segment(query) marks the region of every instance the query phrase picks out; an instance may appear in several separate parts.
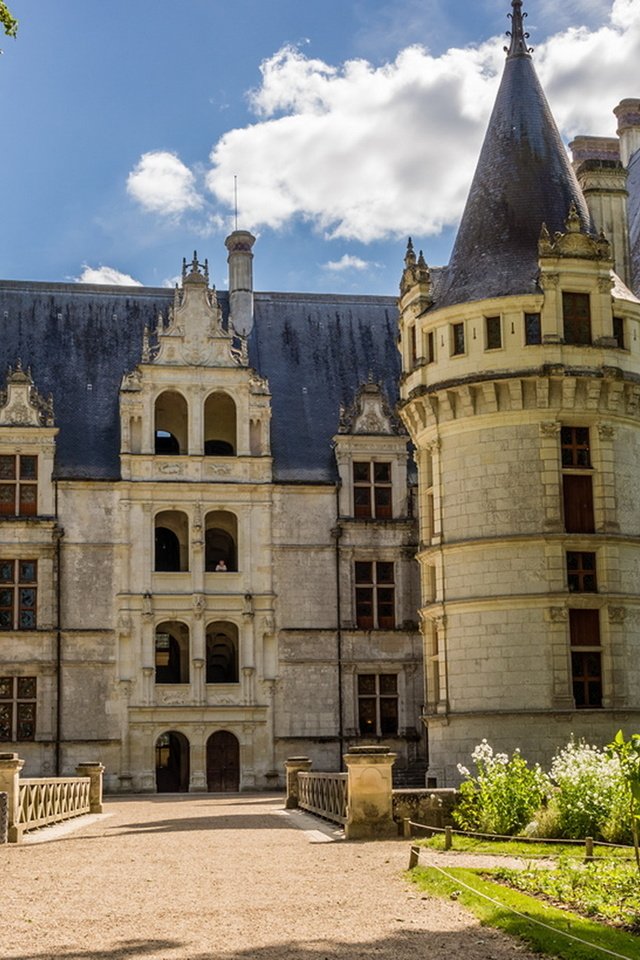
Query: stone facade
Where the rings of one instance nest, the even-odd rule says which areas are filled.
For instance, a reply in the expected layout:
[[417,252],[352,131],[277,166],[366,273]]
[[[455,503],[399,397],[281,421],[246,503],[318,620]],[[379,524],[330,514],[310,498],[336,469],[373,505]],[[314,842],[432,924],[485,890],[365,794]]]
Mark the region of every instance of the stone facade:
[[[335,418],[323,454],[336,480],[283,483],[275,476],[271,442],[272,398],[270,382],[249,361],[248,337],[254,325],[250,234],[239,232],[228,239],[231,281],[230,314],[224,316],[216,291],[209,288],[206,263],[184,264],[182,284],[142,331],[138,364],[122,372],[119,386],[100,402],[117,405],[119,477],[100,479],[90,461],[100,436],[86,435],[87,452],[74,450],[78,477],[65,475],[55,455],[60,422],[64,431],[71,414],[39,396],[30,371],[10,370],[0,409],[1,498],[8,503],[0,520],[0,564],[6,556],[5,641],[0,651],[0,727],[5,744],[26,759],[26,775],[67,773],[89,758],[103,762],[107,791],[266,789],[283,783],[283,761],[293,753],[309,754],[318,769],[338,769],[345,750],[384,739],[396,752],[401,776],[422,779],[424,768],[422,646],[417,624],[418,572],[407,437],[378,382],[366,379],[341,410],[334,396]],[[368,474],[357,495],[369,504],[354,506],[354,462]],[[356,563],[361,577],[370,572],[366,583],[356,586]],[[93,384],[87,384],[85,403],[92,403]],[[386,618],[376,608],[384,594]],[[36,490],[37,503],[21,502]]]

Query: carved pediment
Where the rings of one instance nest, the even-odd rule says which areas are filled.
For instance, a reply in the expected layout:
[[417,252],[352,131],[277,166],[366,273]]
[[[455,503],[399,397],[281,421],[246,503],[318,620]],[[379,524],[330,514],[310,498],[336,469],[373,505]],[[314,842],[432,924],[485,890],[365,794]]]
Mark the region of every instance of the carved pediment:
[[423,293],[428,300],[431,301],[431,277],[429,269],[422,252],[416,257],[411,238],[409,238],[404,262],[405,264],[401,279],[400,288],[401,296],[403,296],[416,285],[423,285]]
[[225,325],[215,288],[209,286],[208,262],[200,263],[195,252],[193,259],[189,265],[183,260],[182,285],[176,287],[173,305],[166,318],[161,315],[153,333],[145,327],[142,355],[142,364],[181,365],[215,367],[248,367],[248,355],[246,339],[233,330],[230,324]]
[[0,392],[0,426],[43,427],[54,427],[53,401],[51,396],[46,399],[40,395],[35,386],[29,369],[23,370],[20,359],[18,360],[15,369],[9,367],[6,383],[6,389]]
[[360,387],[352,404],[348,409],[341,407],[339,433],[344,434],[395,435],[404,432],[397,417],[390,406],[385,393],[381,386],[370,379],[369,382]]
[[584,259],[608,262],[612,260],[611,245],[602,231],[597,238],[583,230],[579,215],[576,206],[572,203],[566,223],[566,232],[557,231],[552,238],[546,225],[542,225],[538,246],[538,251],[540,259],[549,258],[567,258]]

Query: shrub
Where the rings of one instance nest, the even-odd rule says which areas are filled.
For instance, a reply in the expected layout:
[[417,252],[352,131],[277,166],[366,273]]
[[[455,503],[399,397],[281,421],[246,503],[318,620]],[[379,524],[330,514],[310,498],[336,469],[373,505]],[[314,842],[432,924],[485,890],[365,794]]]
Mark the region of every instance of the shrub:
[[557,788],[550,807],[557,812],[557,827],[560,835],[569,838],[583,839],[587,836],[602,838],[611,842],[628,840],[630,836],[630,825],[627,813],[628,803],[625,794],[625,786],[619,760],[598,747],[574,739],[553,758],[550,775]]
[[468,778],[461,785],[459,802],[453,814],[455,822],[464,829],[499,835],[513,835],[523,828],[531,819],[533,814],[542,804],[549,792],[549,780],[538,765],[530,769],[518,749],[511,758],[505,753],[495,753],[487,741],[483,740],[471,754],[478,773],[474,778],[466,767],[459,765],[458,770]]

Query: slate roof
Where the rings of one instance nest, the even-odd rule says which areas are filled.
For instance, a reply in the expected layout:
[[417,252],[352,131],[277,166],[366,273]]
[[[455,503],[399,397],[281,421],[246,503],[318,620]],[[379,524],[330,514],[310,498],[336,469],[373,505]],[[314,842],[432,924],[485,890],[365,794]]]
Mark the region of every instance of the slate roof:
[[[170,289],[17,282],[0,281],[0,373],[19,358],[30,368],[40,394],[53,394],[56,425],[60,427],[56,453],[56,476],[60,478],[118,479],[120,437],[118,395],[122,375],[140,361],[144,325],[154,328],[159,311],[166,312],[174,296]],[[337,478],[330,440],[338,431],[340,404],[350,404],[359,386],[371,375],[382,381],[392,405],[397,402],[401,359],[396,345],[397,313],[395,298],[272,293],[255,294],[255,324],[249,339],[249,363],[268,379],[272,394],[272,447],[275,479],[286,482],[333,482]],[[225,317],[228,311],[228,295],[222,292],[218,296]]]
[[493,297],[535,292],[538,269],[537,244],[542,223],[546,223],[551,233],[564,229],[571,202],[577,207],[583,227],[594,232],[588,209],[526,47],[514,52],[513,44],[503,76],[441,293],[436,306],[445,306]]
[[628,205],[629,237],[630,241],[632,286],[635,293],[640,296],[640,150],[634,153],[628,164],[628,177],[627,186],[629,194]]

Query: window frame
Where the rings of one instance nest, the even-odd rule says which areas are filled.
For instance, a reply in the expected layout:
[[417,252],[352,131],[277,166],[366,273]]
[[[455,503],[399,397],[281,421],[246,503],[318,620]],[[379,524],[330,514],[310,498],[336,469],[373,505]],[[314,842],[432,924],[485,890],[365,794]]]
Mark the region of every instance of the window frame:
[[[577,346],[592,345],[592,320],[591,297],[588,292],[563,290],[562,297],[563,344]],[[586,306],[585,315],[581,315],[579,304]]]
[[466,334],[464,321],[450,324],[451,348],[451,356],[462,356],[466,355]]
[[[0,632],[37,630],[38,621],[38,560],[29,558],[1,558],[0,563]],[[24,574],[24,569],[30,565],[34,568],[31,576]],[[3,567],[7,569],[7,573],[3,572]]]
[[[542,345],[541,312],[524,312],[524,342],[525,346]],[[530,323],[535,325],[537,329],[534,328],[533,335],[530,335]]]
[[[29,517],[38,515],[38,493],[39,467],[37,454],[7,453],[0,453],[0,473],[8,472],[3,467],[3,460],[10,475],[0,477],[0,494],[4,487],[8,493],[4,501],[0,495],[0,517]],[[31,476],[29,467],[34,468]],[[8,496],[10,489],[13,496]],[[12,462],[12,468],[9,463]]]
[[[569,608],[569,639],[571,670],[571,686],[575,709],[602,709],[604,687],[602,666],[603,660],[600,621],[600,610],[596,608]],[[588,661],[597,662],[597,672],[589,674]],[[577,664],[581,664],[581,674],[577,669]],[[580,696],[575,695],[581,690]]]
[[[394,630],[396,626],[396,574],[394,561],[376,560],[355,560],[353,569],[354,579],[354,605],[356,628],[360,630]],[[390,579],[386,576],[390,573]]]
[[[567,585],[569,593],[598,593],[597,574],[597,563],[595,551],[567,550],[565,556],[567,576]],[[589,579],[593,579],[593,585],[588,584]],[[585,562],[585,557],[590,559]],[[589,566],[589,562],[593,563]]]
[[485,324],[485,350],[488,351],[503,349],[502,319],[500,315],[484,316]]
[[[355,519],[374,520],[386,520],[393,519],[393,475],[392,462],[385,460],[357,460],[353,459],[352,467],[353,515]],[[358,468],[368,467],[367,479],[357,476]],[[381,475],[383,471],[383,467],[389,479],[383,479]],[[359,503],[360,498],[363,502]],[[364,496],[366,490],[366,499]]]
[[[387,673],[359,672],[356,676],[356,708],[358,736],[363,737],[371,737],[380,738],[386,736],[399,736],[399,672],[394,671]],[[371,705],[373,709],[375,730],[371,728],[367,729],[365,715],[367,711],[371,718]],[[388,719],[382,705],[394,704],[391,712],[392,724],[384,723]],[[384,690],[385,682],[393,678],[393,689],[389,692]],[[373,690],[364,690],[365,681],[370,681],[373,677]],[[368,710],[364,707],[367,702]]]
[[[0,676],[0,708],[5,708],[4,711],[0,710],[0,743],[15,742],[32,742],[36,740],[37,726],[37,676]],[[33,682],[33,696],[20,695],[21,684]],[[9,736],[4,736],[2,730],[2,712],[8,719]],[[2,696],[2,685],[10,684],[11,688],[10,696]],[[21,735],[21,724],[27,724],[31,730],[28,735]]]

